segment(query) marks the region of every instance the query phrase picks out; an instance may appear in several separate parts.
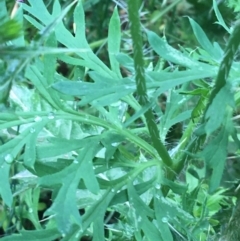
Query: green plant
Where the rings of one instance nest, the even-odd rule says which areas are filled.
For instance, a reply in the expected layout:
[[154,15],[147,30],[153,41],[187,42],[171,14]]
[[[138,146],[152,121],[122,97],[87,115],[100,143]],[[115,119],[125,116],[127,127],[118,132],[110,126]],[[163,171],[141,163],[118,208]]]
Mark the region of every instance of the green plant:
[[[240,26],[238,21],[232,29],[226,25],[214,0],[213,5],[219,24],[227,30],[230,36],[224,51],[218,43],[211,43],[202,29],[192,18],[188,19],[200,46],[196,49],[176,49],[170,46],[165,37],[161,38],[153,32],[141,27],[138,11],[140,1],[128,1],[128,7],[133,54],[133,58],[121,51],[121,27],[117,7],[110,20],[107,42],[110,67],[106,65],[92,50],[86,38],[84,11],[81,1],[74,1],[62,9],[59,1],[54,1],[51,14],[42,0],[30,0],[19,8],[17,18],[23,26],[23,9],[25,18],[40,32],[28,46],[23,35],[12,41],[12,46],[1,45],[1,62],[11,67],[8,72],[1,71],[3,81],[0,90],[3,95],[0,119],[0,181],[1,209],[0,222],[5,235],[1,240],[81,240],[89,238],[95,241],[110,240],[197,240],[214,240],[221,224],[215,217],[224,206],[230,209],[234,200],[233,196],[224,195],[227,189],[224,183],[224,169],[230,145],[234,146],[234,154],[238,156],[239,136],[232,116],[239,106],[239,95],[237,90],[239,79],[239,62],[237,58]],[[150,63],[147,67],[143,56],[142,35],[146,35],[149,44],[160,58],[156,65]],[[64,76],[57,71],[58,60],[72,66],[71,78]],[[73,8],[75,29],[67,29],[62,20]],[[170,144],[169,134],[176,126],[180,126],[180,135]],[[166,95],[167,100],[164,109],[159,99],[160,95]],[[47,194],[51,196],[50,204],[45,203]],[[171,65],[163,69],[162,60]],[[122,70],[127,70],[128,76],[124,78]],[[5,1],[0,1],[5,10]]]
[[239,13],[240,12],[239,1],[237,0],[228,0],[227,3],[228,6],[234,10],[234,12],[238,12]]

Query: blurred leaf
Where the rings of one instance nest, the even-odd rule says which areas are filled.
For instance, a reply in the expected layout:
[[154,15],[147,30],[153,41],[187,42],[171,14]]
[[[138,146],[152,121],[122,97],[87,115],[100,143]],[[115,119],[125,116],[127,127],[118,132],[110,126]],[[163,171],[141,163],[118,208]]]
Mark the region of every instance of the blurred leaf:
[[186,120],[191,116],[191,110],[186,111],[182,112],[182,107],[184,103],[185,103],[187,99],[185,98],[181,98],[183,97],[174,91],[170,91],[169,94],[169,100],[168,98],[166,105],[166,109],[163,111],[165,112],[163,116],[161,117],[161,121],[159,126],[162,140],[165,140],[165,138],[170,129],[174,124],[185,121]]
[[13,199],[13,197],[9,181],[9,173],[11,165],[8,163],[4,162],[0,167],[0,181],[1,183],[0,188],[0,192],[1,198],[2,198],[4,203],[9,207],[11,207]]
[[199,88],[192,91],[188,91],[180,92],[189,95],[196,95],[201,97],[199,99],[195,105],[194,109],[192,110],[191,117],[193,120],[194,122],[194,119],[199,117],[203,114],[203,110],[204,110],[207,104],[207,100],[210,92],[209,86],[206,87],[208,88]]
[[[222,127],[216,137],[209,143],[208,144],[200,154],[200,158],[201,157],[205,160],[208,173],[207,173],[209,177],[210,175],[209,193],[211,193],[215,191],[219,185],[221,180],[226,160],[227,156],[227,152],[228,140],[229,135],[232,130],[231,122],[229,118],[225,117],[225,121],[224,122],[225,126]],[[218,107],[221,108],[223,107]]]
[[[190,230],[187,230],[187,225],[189,222],[193,222],[194,218],[187,212],[186,212],[179,207],[171,201],[165,198],[160,194],[156,194],[158,195],[154,198],[154,208],[156,215],[159,227],[161,227],[164,225],[163,229],[160,229],[163,235],[168,235],[170,241],[172,239],[170,234],[169,232],[169,228],[172,227],[172,224],[176,224],[175,225],[185,229],[187,232],[189,236],[193,236],[190,234]],[[181,237],[180,233],[177,234]]]
[[[156,177],[154,177],[149,180],[150,181],[143,182],[139,184],[134,185],[134,189],[135,189],[138,195],[142,195],[144,193],[148,190],[152,188],[153,185],[156,181]],[[110,206],[122,203],[129,201],[128,190],[126,189],[123,190],[117,193],[111,201]]]
[[[163,92],[173,88],[176,86],[186,83],[193,80],[202,79],[200,78],[215,77],[217,74],[217,70],[214,66],[210,68],[204,70],[200,69],[196,69],[183,71],[165,72],[147,72],[146,76],[148,88],[159,87],[163,90]],[[157,82],[154,83],[153,80]]]
[[51,228],[53,229],[36,230],[32,230],[30,231],[26,230],[22,230],[21,229],[20,234],[15,234],[1,238],[4,241],[23,241],[30,240],[41,241],[45,241],[54,240],[60,237],[61,235],[56,228]]
[[[223,88],[221,88],[214,98],[206,112],[205,119],[207,122],[205,126],[205,130],[208,135],[220,127],[223,122],[225,117],[226,117],[227,110],[229,107],[234,108],[235,104],[234,97],[232,93],[230,84],[226,84]],[[218,112],[215,111],[218,110]]]
[[[22,28],[21,24],[14,19],[11,19],[4,22],[5,23],[0,24],[0,44],[3,44],[9,41],[16,39],[22,35]],[[3,20],[4,19],[0,19],[1,23]],[[1,45],[0,47],[0,52],[1,50]]]
[[229,33],[231,33],[231,29],[229,29],[225,23],[225,22],[218,8],[218,6],[216,0],[213,0],[213,5],[214,11],[218,20],[218,22],[215,22],[220,25]]
[[82,148],[88,144],[88,143],[92,143],[96,142],[100,140],[100,137],[96,136],[98,137],[91,137],[83,139],[74,139],[70,140],[61,138],[51,138],[47,139],[50,141],[48,143],[37,146],[37,157],[40,159],[58,156],[64,154],[68,153],[68,152],[77,150]]
[[155,33],[147,30],[147,34],[148,40],[151,46],[156,53],[164,59],[181,66],[184,66],[191,69],[204,69],[209,70],[210,66],[204,63],[201,63],[184,54],[170,46],[167,42],[165,38],[161,38]]
[[185,192],[186,192],[187,188],[187,186],[176,182],[171,181],[165,178],[164,177],[161,183],[163,185],[169,186],[173,192],[178,194],[181,195]]
[[217,61],[221,61],[222,55],[222,53],[217,50],[219,49],[215,49],[215,45],[214,47],[202,29],[193,19],[189,18],[190,23],[194,32],[194,34],[197,39],[199,43],[206,52],[213,58]]
[[117,61],[124,67],[128,70],[133,73],[134,71],[134,66],[133,59],[128,55],[124,53],[118,53],[116,56]]

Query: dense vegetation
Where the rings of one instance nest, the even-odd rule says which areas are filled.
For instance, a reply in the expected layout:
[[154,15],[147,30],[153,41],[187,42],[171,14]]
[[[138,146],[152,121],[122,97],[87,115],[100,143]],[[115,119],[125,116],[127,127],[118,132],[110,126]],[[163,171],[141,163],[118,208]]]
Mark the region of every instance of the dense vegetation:
[[43,241],[67,240],[120,241],[170,241],[181,240],[204,241],[210,240],[233,241],[240,240],[239,222],[240,218],[239,185],[240,138],[238,132],[240,96],[239,91],[240,71],[239,48],[240,41],[239,0],[230,0],[225,2],[188,0],[164,1],[151,0],[145,1],[129,0],[125,1],[93,0],[78,1],[62,0],[33,0],[16,2],[5,0],[0,0],[0,184],[0,216],[1,240],[6,241],[38,240]]

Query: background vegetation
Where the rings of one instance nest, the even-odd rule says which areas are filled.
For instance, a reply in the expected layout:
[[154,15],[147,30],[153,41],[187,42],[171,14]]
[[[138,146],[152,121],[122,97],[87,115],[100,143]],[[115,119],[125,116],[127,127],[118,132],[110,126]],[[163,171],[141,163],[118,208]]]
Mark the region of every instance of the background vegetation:
[[239,222],[239,151],[240,145],[238,127],[240,97],[239,92],[239,48],[240,24],[239,20],[240,2],[236,0],[223,1],[167,0],[130,1],[90,0],[81,1],[57,0],[30,0],[23,3],[4,0],[0,0],[0,174],[0,216],[1,240],[6,241],[39,240],[43,241],[68,240],[118,241],[123,240],[149,241],[164,240],[219,240],[240,241]]

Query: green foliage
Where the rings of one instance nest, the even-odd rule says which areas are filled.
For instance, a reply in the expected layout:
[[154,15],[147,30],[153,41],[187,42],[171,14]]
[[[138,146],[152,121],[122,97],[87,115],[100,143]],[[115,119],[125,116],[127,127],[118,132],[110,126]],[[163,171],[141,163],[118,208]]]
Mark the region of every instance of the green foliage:
[[[2,32],[0,69],[1,73],[0,86],[1,105],[0,126],[0,224],[4,232],[2,240],[64,240],[82,240],[90,237],[93,241],[114,240],[194,240],[212,240],[217,237],[221,224],[217,217],[224,207],[230,210],[235,198],[226,192],[234,190],[234,185],[229,185],[230,181],[237,181],[228,178],[226,169],[228,154],[239,156],[239,135],[236,127],[237,113],[239,106],[239,62],[238,57],[240,25],[227,26],[214,0],[213,6],[218,22],[229,34],[228,42],[224,48],[219,44],[211,41],[198,23],[189,17],[189,23],[199,44],[199,48],[177,48],[170,45],[168,39],[142,27],[139,15],[140,1],[127,1],[133,55],[127,54],[122,45],[123,38],[118,7],[114,8],[110,19],[107,41],[109,63],[95,53],[86,35],[85,11],[88,2],[74,1],[63,6],[59,1],[48,2],[52,8],[42,0],[30,0],[20,6],[16,17],[20,21],[6,20],[0,27]],[[38,34],[30,41],[20,30],[29,22]],[[157,54],[158,61],[144,57],[144,34],[152,55]],[[9,19],[5,1],[0,1],[0,16]],[[59,63],[66,63],[70,73],[64,74],[59,71]],[[73,13],[73,30],[66,23],[69,12]],[[227,231],[226,237],[238,237],[234,232]],[[10,32],[3,30],[13,25]]]
[[239,0],[228,0],[227,3],[227,5],[231,8],[236,12],[240,12],[240,5],[238,4],[240,4]]

